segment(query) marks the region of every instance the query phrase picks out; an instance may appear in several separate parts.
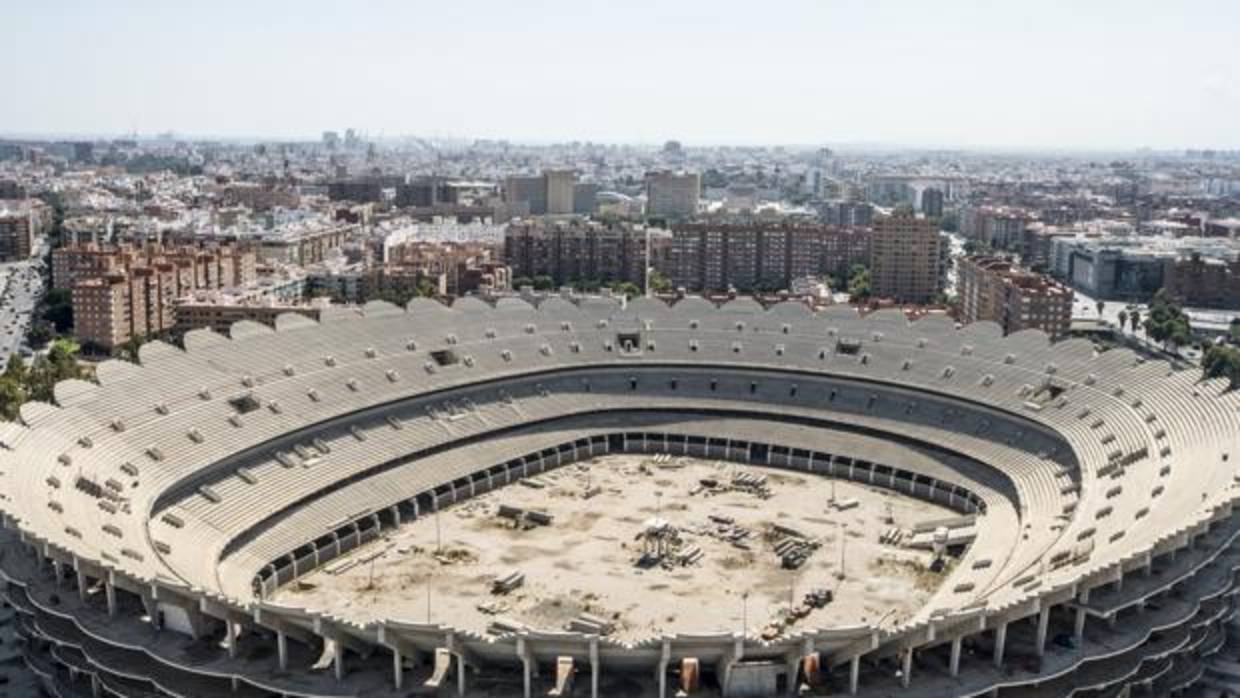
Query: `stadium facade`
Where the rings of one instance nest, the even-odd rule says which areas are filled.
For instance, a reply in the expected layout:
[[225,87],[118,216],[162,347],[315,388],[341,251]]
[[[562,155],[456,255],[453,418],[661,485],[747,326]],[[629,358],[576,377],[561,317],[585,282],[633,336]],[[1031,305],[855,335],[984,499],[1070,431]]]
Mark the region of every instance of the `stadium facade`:
[[[1240,533],[1234,453],[1240,443],[1240,397],[1217,381],[1118,349],[1099,353],[1084,340],[1051,343],[1037,330],[1002,337],[999,327],[882,311],[861,319],[852,308],[761,307],[746,299],[717,307],[693,297],[677,302],[547,299],[536,308],[520,300],[460,300],[451,308],[420,299],[404,309],[381,303],[326,312],[320,321],[282,315],[275,329],[240,321],[226,337],[204,330],[187,333],[184,350],[157,341],[141,347],[140,364],[109,360],[98,367],[96,383],[72,380],[55,386],[56,405],[26,403],[19,423],[0,424],[0,572],[30,664],[53,695],[192,696],[396,696],[422,692],[502,695],[545,694],[560,662],[571,662],[578,695],[671,695],[689,667],[701,667],[700,695],[761,695],[769,679],[782,690],[869,696],[1119,696],[1141,687],[1166,696],[1196,684],[1234,616]],[[689,454],[846,478],[979,516],[977,535],[927,604],[907,622],[805,630],[769,641],[752,635],[673,633],[626,644],[595,635],[546,629],[485,636],[415,617],[359,623],[337,608],[290,608],[269,601],[276,589],[398,526],[440,507],[574,461],[616,451]],[[828,429],[876,435],[924,456],[905,462],[834,449]]]

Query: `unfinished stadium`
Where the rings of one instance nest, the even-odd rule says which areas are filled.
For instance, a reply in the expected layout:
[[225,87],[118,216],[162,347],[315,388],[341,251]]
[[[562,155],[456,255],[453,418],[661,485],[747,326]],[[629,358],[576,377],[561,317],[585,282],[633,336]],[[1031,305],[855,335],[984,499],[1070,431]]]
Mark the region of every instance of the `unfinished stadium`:
[[0,424],[0,575],[32,668],[52,695],[189,696],[765,696],[769,695],[1064,696],[1174,695],[1199,683],[1235,612],[1240,523],[1233,452],[1240,446],[1240,397],[1199,373],[1076,340],[1052,344],[1038,332],[1002,337],[997,327],[882,311],[863,318],[846,306],[815,313],[798,304],[726,303],[552,297],[534,306],[516,299],[335,308],[318,322],[287,314],[275,328],[238,322],[227,337],[204,330],[186,334],[184,349],[157,342],[143,345],[139,364],[111,360],[98,366],[97,380],[57,384],[56,404],[26,403],[19,423]]

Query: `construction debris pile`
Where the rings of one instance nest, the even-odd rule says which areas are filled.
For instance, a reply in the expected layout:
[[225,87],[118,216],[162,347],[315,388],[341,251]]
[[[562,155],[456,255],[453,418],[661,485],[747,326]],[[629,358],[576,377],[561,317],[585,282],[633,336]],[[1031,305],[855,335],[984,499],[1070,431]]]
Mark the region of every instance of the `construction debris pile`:
[[814,610],[823,608],[834,600],[834,595],[831,590],[818,588],[811,590],[803,596],[799,603],[794,606],[783,608],[763,629],[761,633],[762,638],[769,641],[778,638],[793,626],[796,622],[805,618]]
[[[766,481],[766,475],[757,475],[738,470],[733,472],[732,479],[725,481],[716,477],[705,477],[698,481],[698,486],[689,491],[689,495],[693,496],[700,495],[708,496],[721,495],[725,492],[744,492],[764,500],[771,498],[771,490]],[[722,463],[714,466],[719,467]]]
[[500,504],[497,511],[497,516],[512,523],[513,527],[522,530],[527,530],[536,526],[549,526],[553,521],[553,516],[545,512],[533,510],[527,510],[512,506]]
[[642,543],[642,552],[636,563],[638,567],[645,568],[660,567],[664,569],[671,569],[678,566],[688,566],[700,562],[705,555],[699,546],[689,544],[681,535],[681,530],[665,520],[657,517],[648,520],[635,538]]

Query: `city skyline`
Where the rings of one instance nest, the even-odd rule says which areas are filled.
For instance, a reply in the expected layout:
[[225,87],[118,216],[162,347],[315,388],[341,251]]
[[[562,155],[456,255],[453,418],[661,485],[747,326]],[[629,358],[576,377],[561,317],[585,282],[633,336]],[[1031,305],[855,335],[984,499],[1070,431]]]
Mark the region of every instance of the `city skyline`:
[[312,3],[164,9],[138,1],[103,11],[85,4],[63,3],[26,9],[15,18],[14,64],[35,66],[12,77],[18,95],[0,121],[3,134],[177,133],[221,138],[312,139],[324,130],[355,127],[373,137],[497,138],[530,143],[581,141],[654,144],[677,137],[689,144],[847,144],[864,147],[1085,151],[1240,147],[1240,137],[1227,121],[1240,105],[1240,74],[1226,50],[1240,7],[1204,0],[1168,7],[1103,0],[1082,8],[1060,3],[995,8],[967,3],[782,3],[757,16],[739,5],[691,3],[669,8],[638,2],[618,10],[593,3],[546,2],[518,8],[489,3],[432,7],[374,3],[362,10]]

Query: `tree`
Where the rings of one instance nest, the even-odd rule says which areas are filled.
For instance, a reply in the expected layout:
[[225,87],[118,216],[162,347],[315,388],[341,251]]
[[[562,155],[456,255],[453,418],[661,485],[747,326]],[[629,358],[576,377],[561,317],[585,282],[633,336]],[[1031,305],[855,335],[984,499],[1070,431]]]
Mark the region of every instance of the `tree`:
[[553,289],[555,285],[553,278],[548,275],[538,275],[533,278],[532,283],[535,289],[544,291]]
[[1141,320],[1141,314],[1139,310],[1133,309],[1129,315],[1131,323],[1132,333],[1137,333]]
[[512,280],[511,284],[514,289],[520,289],[527,286],[534,286],[534,281],[530,277],[522,276],[523,277],[518,277]]
[[21,382],[8,377],[6,370],[6,375],[0,379],[0,417],[9,421],[15,421],[20,413],[20,407],[26,400],[25,390]]
[[427,278],[421,278],[417,280],[414,297],[431,298],[437,296],[437,287]]
[[69,332],[73,325],[73,311],[71,291],[67,289],[51,289],[46,294],[43,300],[44,306],[42,317],[54,327],[57,333],[64,334]]
[[1234,317],[1229,324],[1229,335],[1230,341],[1234,344],[1240,344],[1240,317]]
[[1206,350],[1202,359],[1202,370],[1204,379],[1221,378],[1227,378],[1229,389],[1233,390],[1240,387],[1240,348],[1223,345],[1211,345]]
[[671,280],[662,273],[656,270],[651,270],[648,277],[650,290],[656,293],[666,293],[673,290]]
[[1102,300],[1097,300],[1095,304],[1096,309],[1100,319],[1105,309],[1106,302]]
[[848,292],[852,301],[864,301],[870,298],[872,290],[870,273],[867,267],[861,264],[855,264],[850,271],[850,279],[848,285]]
[[621,282],[612,287],[613,292],[624,296],[627,298],[632,298],[640,295],[641,293],[640,289],[637,285],[630,282]]
[[1126,310],[1120,310],[1118,314],[1118,323],[1121,333],[1127,325],[1128,318],[1128,314]]
[[1192,332],[1190,321],[1176,301],[1163,289],[1156,293],[1150,306],[1144,324],[1145,329],[1149,337],[1166,348],[1183,346],[1191,342]]

